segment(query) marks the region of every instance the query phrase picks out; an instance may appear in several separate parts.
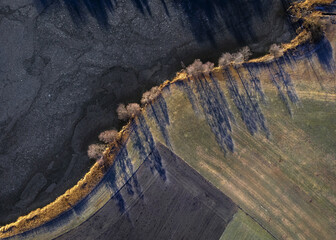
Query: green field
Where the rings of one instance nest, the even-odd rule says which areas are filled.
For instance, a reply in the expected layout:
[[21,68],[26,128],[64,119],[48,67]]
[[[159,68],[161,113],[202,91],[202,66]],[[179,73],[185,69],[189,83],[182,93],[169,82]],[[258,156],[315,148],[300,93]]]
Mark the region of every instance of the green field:
[[[277,239],[333,239],[336,234],[336,170],[335,166],[336,152],[336,103],[334,95],[326,92],[316,92],[315,85],[308,82],[300,82],[295,89],[300,100],[297,104],[289,103],[292,113],[291,117],[284,103],[280,98],[276,88],[270,81],[267,72],[260,71],[260,77],[263,81],[263,90],[266,96],[266,104],[258,103],[266,120],[269,136],[261,130],[253,135],[249,132],[228,90],[227,79],[218,74],[219,85],[227,100],[236,122],[231,124],[232,130],[231,134],[235,147],[234,152],[222,149],[211,126],[212,116],[207,118],[203,110],[205,105],[198,101],[200,97],[193,81],[189,84],[197,99],[191,103],[186,92],[176,85],[171,85],[169,91],[164,91],[164,97],[169,115],[169,123],[164,126],[166,133],[163,133],[162,127],[149,116],[146,117],[155,139],[163,143],[169,138],[169,143],[173,151],[208,180],[229,197],[246,213],[257,222],[249,228],[256,227],[254,235],[245,237],[253,240],[261,226]],[[244,222],[238,214],[228,231],[238,228],[237,236],[244,233],[241,229]],[[244,93],[242,84],[237,80],[239,92]],[[315,97],[320,93],[324,97]]]
[[220,239],[221,240],[274,240],[275,238],[271,235],[264,229],[257,224],[253,219],[243,212],[244,211],[239,210],[226,228],[223,234]]

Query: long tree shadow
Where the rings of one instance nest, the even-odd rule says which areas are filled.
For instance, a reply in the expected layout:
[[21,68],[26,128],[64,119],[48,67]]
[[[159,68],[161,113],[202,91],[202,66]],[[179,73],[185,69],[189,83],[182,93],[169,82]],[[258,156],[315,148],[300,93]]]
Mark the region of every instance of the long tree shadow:
[[170,124],[169,116],[166,102],[163,96],[160,95],[153,104],[152,102],[147,109],[148,116],[149,115],[153,119],[154,119],[168,147],[171,147],[171,145],[167,128]]
[[[256,1],[234,0],[173,0],[166,3],[166,0],[159,0],[166,14],[169,18],[171,10],[177,10],[181,16],[182,24],[191,30],[196,40],[200,42],[209,41],[215,46],[217,45],[215,39],[215,32],[226,26],[230,34],[234,36],[237,42],[241,45],[246,45],[249,41],[257,39],[253,28],[252,19],[256,16],[263,18],[264,10],[268,8],[273,4],[269,1],[254,0]],[[51,3],[62,2],[67,8],[73,20],[77,24],[86,23],[88,15],[90,15],[97,20],[100,25],[107,28],[109,27],[109,16],[118,4],[118,0],[35,0],[39,6],[48,7]],[[152,16],[152,12],[149,0],[131,0],[130,2],[135,6],[137,10],[143,14]],[[186,24],[183,22],[184,18],[187,22]]]
[[317,57],[317,59],[321,65],[321,67],[325,70],[330,72],[334,72],[336,68],[336,65],[335,60],[333,56],[333,52],[332,47],[330,42],[326,37],[322,37],[318,42],[314,43],[308,42],[304,44],[299,45],[296,49],[293,49],[288,51],[288,55],[291,55],[291,59],[295,61],[297,61],[303,58],[307,58],[307,59],[311,60],[315,57]]
[[133,132],[131,135],[132,140],[134,149],[138,152],[140,159],[143,159],[146,165],[149,166],[152,173],[157,172],[163,181],[167,180],[166,179],[166,171],[162,163],[162,159],[160,154],[156,146],[153,136],[147,123],[144,117],[140,114],[137,121],[133,126]]
[[[190,101],[197,101],[202,108],[205,117],[208,124],[215,136],[217,142],[225,154],[227,151],[234,152],[234,143],[231,135],[232,131],[231,123],[235,123],[235,120],[226,100],[224,94],[219,87],[215,78],[210,74],[210,78],[211,84],[206,78],[204,74],[198,77],[194,76],[195,82],[194,88],[196,95],[188,97]],[[191,88],[190,79],[185,84],[187,89]],[[185,92],[188,94],[192,93],[193,90]]]
[[[96,19],[99,25],[105,28],[109,28],[109,14],[111,14],[115,8],[118,2],[117,0],[39,0],[35,0],[38,7],[40,6],[44,8],[47,7],[53,3],[58,3],[62,1],[67,8],[73,21],[76,25],[80,25],[82,23],[86,24],[87,20],[87,16],[89,15]],[[130,2],[143,14],[147,14],[152,15],[148,0],[131,0]],[[164,0],[161,0],[163,5],[168,13],[168,10]]]
[[292,103],[297,103],[298,99],[296,95],[294,87],[293,88],[293,92],[291,91],[292,87],[291,80],[284,79],[290,75],[286,74],[283,74],[281,69],[278,71],[272,66],[269,64],[265,64],[269,71],[271,80],[273,84],[276,88],[278,92],[278,96],[285,106],[290,116],[292,116],[292,110],[289,102],[283,90],[284,86],[283,86],[284,84],[286,88],[286,83],[290,83],[287,87],[287,95],[289,99]]
[[[249,39],[257,39],[251,24],[252,20],[251,18],[257,15],[261,18],[263,18],[263,10],[268,8],[271,3],[267,1],[263,2],[259,0],[247,2],[243,0],[228,1],[216,0],[173,0],[174,7],[182,9],[188,20],[190,28],[197,40],[201,42],[209,39],[215,46],[216,44],[214,39],[215,29],[221,28],[225,24],[229,31],[240,44],[246,44]],[[251,12],[255,12],[255,14],[251,14]]]
[[[88,14],[95,18],[99,24],[104,27],[108,27],[108,21],[109,17],[108,14],[112,12],[116,5],[116,0],[62,0],[67,8],[74,23],[78,25],[81,23],[86,23]],[[59,3],[59,1],[51,0],[34,0],[37,2],[37,6],[47,7],[54,2]]]
[[235,69],[238,75],[238,77],[241,82],[243,90],[240,91],[238,84],[228,69],[225,69],[223,74],[228,77],[227,86],[230,93],[232,99],[239,112],[240,112],[241,118],[245,124],[249,132],[253,135],[259,131],[257,130],[262,130],[268,138],[269,134],[268,128],[266,126],[266,121],[264,116],[262,112],[252,87],[250,85],[241,75],[238,69]]
[[148,0],[131,0],[134,6],[143,14],[145,14],[147,12],[150,16],[152,15],[151,10],[148,3]]

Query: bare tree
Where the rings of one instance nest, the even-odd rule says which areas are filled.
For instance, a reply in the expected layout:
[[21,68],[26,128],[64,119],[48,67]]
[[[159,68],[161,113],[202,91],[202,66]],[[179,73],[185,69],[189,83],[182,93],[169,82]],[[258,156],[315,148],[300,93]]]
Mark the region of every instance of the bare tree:
[[143,105],[151,102],[159,96],[160,92],[159,87],[153,87],[152,89],[144,93],[142,96],[141,102]]
[[119,104],[118,108],[117,109],[118,119],[123,120],[127,120],[129,117],[127,110],[124,104]]
[[128,113],[129,118],[130,117],[138,115],[140,113],[141,109],[140,105],[137,103],[131,103],[127,105],[126,109]]
[[207,62],[203,64],[201,60],[200,59],[196,59],[193,63],[186,68],[186,69],[188,75],[192,75],[197,76],[202,73],[208,73],[212,71],[214,67],[214,64],[210,62]]
[[283,56],[284,52],[284,48],[283,50],[282,46],[276,44],[272,44],[270,47],[269,52],[274,58],[277,58]]
[[202,73],[202,65],[203,65],[200,59],[196,59],[193,63],[186,68],[188,74],[191,75],[198,75],[201,71]]
[[89,145],[87,153],[89,158],[92,159],[98,159],[103,156],[103,152],[105,151],[105,145],[101,144],[92,144],[90,145]]
[[225,67],[231,65],[240,65],[246,61],[248,61],[252,54],[252,53],[249,47],[247,46],[246,46],[242,48],[237,52],[232,54],[230,53],[223,53],[219,59],[218,64],[221,67]]
[[141,109],[139,104],[135,103],[128,104],[126,108],[124,104],[119,104],[118,108],[117,109],[118,119],[123,120],[127,120],[133,116],[139,114]]
[[202,66],[202,72],[205,73],[210,73],[214,68],[214,63],[207,61],[209,62],[204,63]]
[[231,64],[231,63],[233,59],[233,58],[232,54],[228,53],[223,53],[221,57],[219,58],[218,65],[221,67],[225,67]]
[[232,63],[234,65],[242,65],[240,64],[244,63],[244,55],[240,52],[236,53],[235,53],[231,56],[233,56]]
[[118,131],[117,131],[113,129],[114,130],[107,130],[99,134],[99,140],[105,143],[110,143],[114,141],[117,137],[118,135]]
[[252,53],[249,47],[248,46],[244,46],[246,47],[241,48],[239,52],[240,53],[244,56],[243,57],[244,61],[248,61],[249,59],[252,55]]

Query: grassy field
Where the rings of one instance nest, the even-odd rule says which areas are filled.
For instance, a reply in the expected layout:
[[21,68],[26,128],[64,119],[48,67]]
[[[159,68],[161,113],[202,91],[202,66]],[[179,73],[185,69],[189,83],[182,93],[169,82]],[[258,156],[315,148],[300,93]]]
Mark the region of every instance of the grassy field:
[[[159,143],[157,144],[165,172],[165,178],[163,179],[158,172],[152,171],[147,167],[147,163],[142,164],[130,179],[128,184],[124,185],[117,194],[112,198],[92,217],[76,228],[60,236],[58,240],[76,239],[80,240],[87,239],[149,239],[193,239],[218,240],[235,213],[237,212],[237,206],[220,191],[206,181],[195,171],[168,149]],[[136,180],[137,185],[133,184]],[[122,198],[122,204],[119,203]]]
[[[336,104],[332,81],[332,75],[325,72],[320,73],[324,78],[324,89],[313,74],[308,75],[312,69],[307,62],[303,61],[291,66],[282,63],[281,68],[268,70],[269,66],[260,68],[256,73],[262,84],[262,93],[252,88],[250,83],[248,90],[241,79],[248,79],[248,71],[244,69],[230,69],[229,73],[235,84],[229,84],[230,78],[226,74],[218,73],[214,75],[218,81],[213,82],[210,78],[190,81],[186,84],[175,84],[163,93],[166,107],[158,111],[167,112],[169,123],[162,124],[148,115],[147,120],[154,138],[164,143],[198,172],[228,196],[259,224],[277,239],[333,239],[336,234],[336,158]],[[280,74],[291,76],[291,82],[281,83]],[[304,71],[306,75],[303,81],[297,71]],[[272,81],[272,76],[280,76],[276,81],[280,88]],[[200,85],[212,90],[206,93]],[[230,150],[231,139],[234,145],[234,151]],[[224,107],[223,98],[227,101],[228,107]],[[266,101],[261,101],[263,93]],[[322,68],[315,61],[316,67]],[[259,114],[255,115],[256,109]]]
[[[33,228],[30,232],[15,236],[14,239],[37,239],[54,238],[86,222],[112,198],[117,198],[118,211],[125,211],[125,201],[131,191],[140,192],[141,187],[135,180],[132,187],[127,182],[146,159],[150,172],[165,181],[169,174],[175,175],[166,170],[156,143],[161,142],[175,155],[183,160],[203,177],[233,201],[240,209],[222,235],[222,239],[336,239],[336,109],[335,48],[336,26],[328,26],[327,38],[313,46],[297,46],[297,52],[271,62],[250,62],[238,68],[218,69],[211,75],[203,76],[173,83],[164,88],[161,96],[152,104],[147,105],[142,113],[126,127],[123,141],[125,145],[110,153],[113,164],[105,174],[102,166],[95,165],[87,176],[70,191],[60,197],[57,201],[50,206],[32,213],[24,219],[3,229],[3,237]],[[63,216],[58,214],[69,209],[73,207],[72,211],[67,211]],[[124,195],[117,194],[121,188],[125,191]],[[188,184],[183,185],[183,189],[191,189]],[[222,227],[227,224],[228,219],[225,220]],[[39,224],[49,222],[44,226]],[[174,206],[175,200],[170,202]]]
[[253,219],[243,212],[244,211],[239,210],[234,216],[234,217],[225,230],[223,234],[220,239],[221,240],[235,240],[233,239],[240,240],[275,240],[266,230],[260,227]]

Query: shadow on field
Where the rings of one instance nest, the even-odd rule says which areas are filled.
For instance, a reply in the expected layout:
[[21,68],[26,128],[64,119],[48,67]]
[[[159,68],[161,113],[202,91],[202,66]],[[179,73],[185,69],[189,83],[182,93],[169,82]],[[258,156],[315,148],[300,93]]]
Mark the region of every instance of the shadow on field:
[[[226,1],[218,0],[173,0],[167,4],[165,0],[160,0],[162,6],[166,15],[170,17],[172,11],[179,11],[181,16],[182,24],[191,31],[198,42],[209,41],[215,46],[217,45],[214,35],[216,29],[226,26],[229,30],[231,35],[233,35],[238,43],[245,44],[251,39],[256,39],[256,37],[251,22],[251,18],[255,16],[263,17],[263,11],[269,7],[270,3],[266,1],[257,0],[253,1],[239,0],[230,0]],[[85,23],[89,14],[96,19],[99,24],[105,28],[109,28],[109,19],[115,8],[118,3],[118,0],[62,0],[67,8],[74,22],[78,25]],[[148,0],[130,0],[137,10],[144,15],[152,16],[152,9]],[[51,4],[59,4],[61,1],[51,0],[36,0],[38,7],[46,8]],[[186,24],[182,21],[186,19]]]

